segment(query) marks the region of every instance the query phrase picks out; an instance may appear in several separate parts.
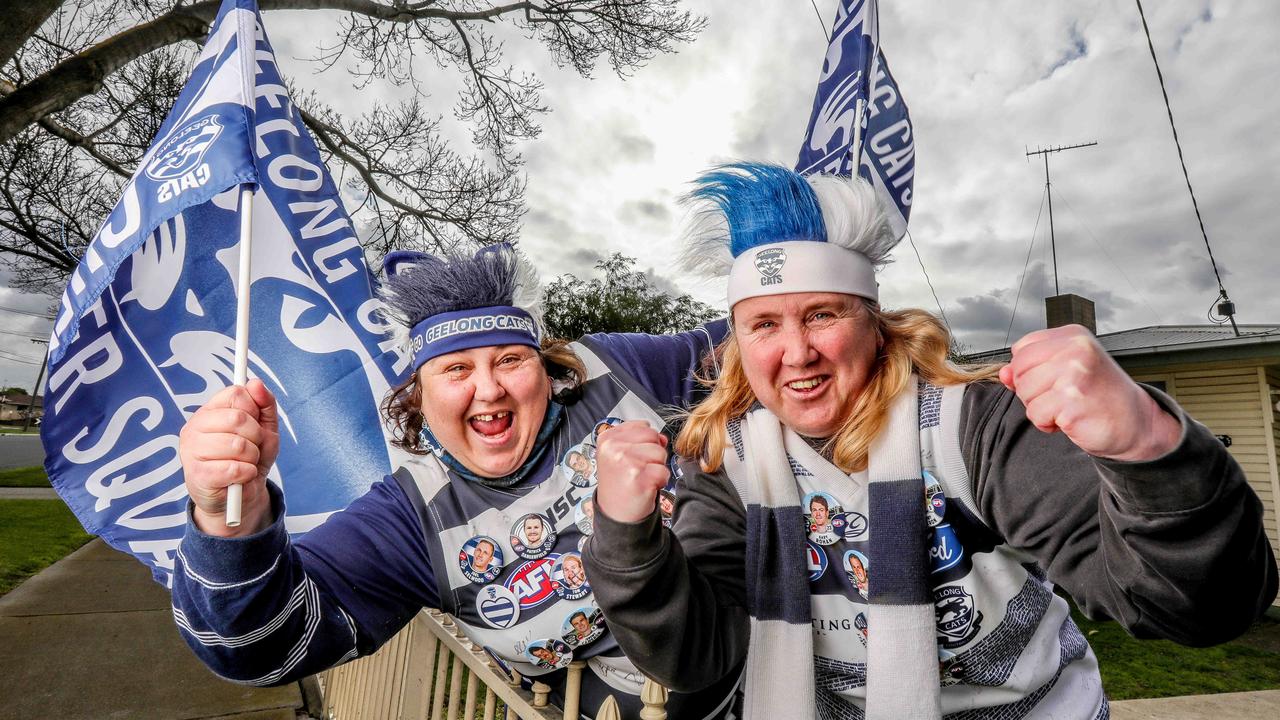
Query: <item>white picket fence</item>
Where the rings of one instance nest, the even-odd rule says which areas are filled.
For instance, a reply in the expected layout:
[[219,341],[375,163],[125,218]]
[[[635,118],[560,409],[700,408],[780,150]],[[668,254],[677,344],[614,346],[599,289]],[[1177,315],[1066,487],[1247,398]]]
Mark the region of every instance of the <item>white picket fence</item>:
[[[520,689],[520,675],[509,676],[479,646],[464,637],[460,628],[449,615],[437,610],[424,610],[375,654],[321,673],[319,682],[323,696],[323,717],[330,720],[492,720],[500,717],[509,720],[579,720],[578,696],[585,662],[575,660],[568,668],[565,708],[556,708],[549,703],[550,686],[534,681],[531,692]],[[642,690],[642,720],[665,720],[666,689],[647,679]],[[610,696],[596,715],[596,720],[621,720],[616,701]]]

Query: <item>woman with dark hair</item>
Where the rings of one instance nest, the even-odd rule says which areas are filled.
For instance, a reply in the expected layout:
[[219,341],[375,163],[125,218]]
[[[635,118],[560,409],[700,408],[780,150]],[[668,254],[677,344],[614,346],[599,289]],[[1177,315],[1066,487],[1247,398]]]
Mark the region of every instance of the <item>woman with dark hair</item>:
[[[663,488],[664,444],[651,429],[625,422],[603,437],[598,447],[595,527],[583,550],[587,573],[615,637],[646,674],[675,689],[694,691],[747,663],[743,681],[746,720],[836,718],[935,720],[942,717],[1095,719],[1109,716],[1096,660],[1050,580],[1063,586],[1089,616],[1115,618],[1134,634],[1205,646],[1241,634],[1277,594],[1276,564],[1262,526],[1262,505],[1221,443],[1162,393],[1134,383],[1085,329],[1075,326],[1032,333],[1014,345],[1008,366],[960,368],[948,362],[949,333],[923,310],[883,311],[875,272],[896,242],[873,189],[862,180],[802,176],[782,167],[744,163],[721,168],[697,180],[693,197],[702,209],[692,264],[727,274],[732,328],[710,396],[689,414],[676,443],[681,455],[695,460],[680,483],[680,511],[673,530],[664,529],[652,500]],[[824,522],[830,509],[831,532],[807,536],[806,512]],[[825,499],[803,507],[805,496]]]
[[[561,692],[569,659],[586,660],[580,706],[589,716],[612,693],[630,718],[640,713],[641,677],[608,634],[572,650],[562,644],[564,617],[590,603],[590,581],[577,554],[581,537],[573,509],[592,491],[572,479],[559,461],[569,448],[589,444],[601,419],[617,417],[670,433],[657,408],[689,405],[695,394],[694,369],[723,332],[723,325],[672,336],[592,335],[572,344],[544,337],[534,270],[509,246],[493,246],[467,258],[395,253],[387,258],[383,298],[399,347],[408,349],[411,372],[389,397],[384,412],[409,460],[361,497],[295,542],[288,537],[281,490],[265,480],[278,448],[275,401],[260,381],[225,389],[192,416],[181,434],[180,453],[192,507],[174,571],[173,610],[185,641],[221,676],[252,684],[281,684],[376,650],[423,608],[440,608],[453,615],[466,635],[527,677],[536,677]],[[735,679],[726,679],[715,693],[672,696],[668,709],[672,718],[707,718],[721,712]],[[243,523],[231,529],[222,522],[226,485],[243,482]],[[555,654],[554,660],[532,657],[523,651],[535,645]],[[519,534],[535,525],[541,529],[536,538]]]

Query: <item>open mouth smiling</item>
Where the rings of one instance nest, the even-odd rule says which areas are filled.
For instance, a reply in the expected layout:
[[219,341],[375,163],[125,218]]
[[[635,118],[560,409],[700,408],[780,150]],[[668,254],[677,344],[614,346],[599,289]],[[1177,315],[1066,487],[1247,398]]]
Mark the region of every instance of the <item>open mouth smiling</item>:
[[492,413],[482,413],[471,416],[468,420],[469,426],[477,433],[487,438],[495,438],[503,434],[512,426],[514,417],[512,412],[503,410]]

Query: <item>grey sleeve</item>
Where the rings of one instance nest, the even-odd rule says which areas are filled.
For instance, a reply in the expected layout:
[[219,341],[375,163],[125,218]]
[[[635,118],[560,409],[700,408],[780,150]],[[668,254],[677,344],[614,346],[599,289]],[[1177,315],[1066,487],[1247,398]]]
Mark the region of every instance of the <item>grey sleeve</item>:
[[597,508],[594,530],[582,552],[594,594],[619,645],[636,666],[668,688],[680,692],[697,692],[734,672],[745,657],[749,634],[744,571],[746,513],[736,492],[723,474],[703,474],[694,466],[685,466],[685,479],[678,484],[674,532],[663,527],[656,512],[637,524],[613,521]]
[[1276,562],[1262,524],[1262,506],[1237,463],[1213,435],[1161,392],[1146,388],[1165,410],[1181,421],[1181,444],[1165,456],[1149,462],[1125,463],[1090,457],[1059,433],[1041,433],[1026,419],[1023,405],[1012,392],[995,383],[977,383],[966,389],[962,417],[961,446],[983,518],[1010,546],[1030,554],[1055,582],[1067,591],[1090,618],[1114,618],[1138,638],[1165,638],[1191,646],[1208,646],[1237,637],[1270,605],[1277,592]]

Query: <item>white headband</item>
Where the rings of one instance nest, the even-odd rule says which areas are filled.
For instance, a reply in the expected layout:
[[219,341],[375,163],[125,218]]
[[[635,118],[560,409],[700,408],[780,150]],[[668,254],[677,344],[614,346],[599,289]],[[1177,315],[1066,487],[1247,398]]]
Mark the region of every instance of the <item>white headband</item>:
[[742,252],[733,262],[729,275],[727,297],[730,310],[739,301],[753,297],[804,292],[830,292],[856,295],[878,302],[878,288],[872,263],[866,256],[832,243],[806,240],[781,242],[758,246]]

